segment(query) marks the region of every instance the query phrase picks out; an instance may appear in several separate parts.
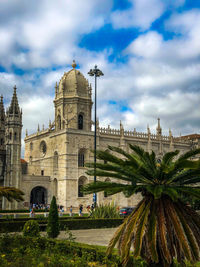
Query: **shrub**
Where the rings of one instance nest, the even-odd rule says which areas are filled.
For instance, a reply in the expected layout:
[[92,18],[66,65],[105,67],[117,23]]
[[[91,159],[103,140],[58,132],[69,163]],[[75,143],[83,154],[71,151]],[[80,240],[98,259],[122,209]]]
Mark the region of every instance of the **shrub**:
[[36,237],[40,236],[40,230],[38,222],[34,220],[30,220],[28,221],[24,224],[23,231],[23,235],[25,236]]
[[56,200],[55,196],[53,196],[50,207],[49,215],[48,217],[47,232],[48,236],[52,238],[56,238],[59,234],[59,223],[58,210],[56,202]]
[[[89,229],[108,228],[117,227],[121,224],[122,224],[123,220],[122,218],[116,219],[85,219],[83,220],[81,216],[80,219],[72,219],[60,220],[60,230],[64,230],[67,228],[70,230],[85,229]],[[18,232],[22,231],[24,224],[28,221],[26,220],[19,220],[19,222],[16,218],[15,220],[8,220],[0,222],[0,233],[11,232]],[[47,220],[39,220],[39,223],[40,231],[46,231]],[[34,221],[38,221],[36,220],[34,219]]]
[[106,205],[101,204],[92,211],[91,217],[96,219],[99,218],[120,218],[119,211],[117,209],[116,204],[115,206],[112,202],[111,204],[104,204]]

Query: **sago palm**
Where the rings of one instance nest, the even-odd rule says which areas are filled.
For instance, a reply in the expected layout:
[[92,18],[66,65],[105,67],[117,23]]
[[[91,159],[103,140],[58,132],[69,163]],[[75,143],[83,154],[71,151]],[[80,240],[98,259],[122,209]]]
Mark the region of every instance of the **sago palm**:
[[24,193],[20,190],[16,188],[12,187],[8,187],[0,186],[0,197],[5,197],[8,201],[12,202],[14,200],[19,201],[17,202],[22,201],[24,200],[23,197]]
[[97,157],[100,161],[96,163],[96,169],[93,163],[89,164],[87,174],[105,177],[110,177],[119,181],[113,182],[103,182],[99,181],[85,186],[84,191],[87,193],[106,191],[109,196],[123,191],[126,196],[130,196],[136,193],[141,193],[143,198],[131,215],[125,219],[122,225],[120,226],[111,240],[107,249],[107,253],[110,253],[117,243],[124,267],[128,263],[131,246],[133,247],[133,256],[136,258],[140,256],[146,259],[149,264],[158,263],[159,266],[170,266],[175,258],[182,263],[186,260],[193,263],[199,260],[200,242],[200,216],[189,206],[185,204],[181,199],[183,195],[195,198],[200,199],[200,187],[198,184],[200,181],[200,160],[192,161],[190,158],[200,153],[200,149],[190,151],[178,157],[179,151],[170,152],[165,154],[160,164],[157,163],[155,153],[149,153],[144,151],[141,147],[130,145],[132,153],[127,153],[120,148],[108,146],[113,153],[103,151],[97,151]]

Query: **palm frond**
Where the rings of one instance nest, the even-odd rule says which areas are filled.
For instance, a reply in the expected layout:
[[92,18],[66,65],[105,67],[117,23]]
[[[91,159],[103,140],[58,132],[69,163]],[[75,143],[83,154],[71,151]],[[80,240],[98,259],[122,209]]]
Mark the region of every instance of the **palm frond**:
[[0,186],[0,197],[5,197],[8,201],[12,202],[14,200],[18,201],[16,202],[23,201],[24,199],[23,197],[24,193],[22,191],[16,188],[12,187],[6,187]]
[[134,257],[138,257],[140,255],[142,244],[142,239],[145,233],[147,221],[150,210],[149,211],[150,204],[151,206],[152,199],[149,199],[148,203],[147,203],[144,211],[143,214],[139,220],[137,226],[137,228],[134,240],[134,251],[133,253]]
[[128,187],[132,187],[132,185],[123,184],[119,183],[108,182],[96,181],[95,183],[91,183],[87,184],[83,187],[83,191],[86,195],[87,194],[95,193],[103,191],[109,192],[112,192],[112,190],[121,190],[117,192],[122,192],[124,190],[130,188]]
[[198,261],[199,259],[199,248],[197,242],[193,233],[185,219],[182,212],[180,211],[182,210],[175,205],[174,206],[174,207],[184,230],[185,234],[187,238],[188,242],[190,245],[191,254],[193,255],[193,261]]
[[180,156],[178,160],[179,162],[182,161],[186,160],[186,159],[196,156],[198,154],[200,154],[200,148],[196,149],[195,149],[187,152]]
[[134,229],[139,219],[143,213],[145,208],[146,203],[146,199],[143,199],[138,206],[136,210],[135,209],[131,215],[130,215],[126,225],[126,231],[123,236],[119,245],[121,253],[122,259],[124,261],[128,260],[130,248],[134,233],[135,232]]
[[185,255],[185,256],[188,261],[193,261],[191,253],[186,237],[182,226],[179,218],[171,201],[167,200],[167,202],[168,212],[171,220],[173,224],[174,230],[176,234],[177,240],[178,241],[181,248],[181,249]]
[[149,219],[149,223],[147,233],[148,249],[149,247],[150,255],[152,260],[157,263],[158,261],[158,255],[156,246],[157,240],[156,235],[157,237],[157,225],[156,208],[156,201],[153,201],[152,204],[151,211]]
[[177,186],[177,191],[184,193],[184,194],[197,199],[200,199],[200,188],[198,187],[191,187],[187,186],[189,187],[183,186]]
[[170,164],[173,160],[180,152],[179,150],[174,150],[176,151],[166,153],[163,157],[162,162],[161,160],[161,165],[162,165],[166,166]]
[[166,222],[164,213],[162,200],[161,199],[158,203],[157,214],[158,228],[159,236],[158,241],[159,239],[160,246],[159,246],[162,252],[164,259],[170,264],[172,260],[168,247],[166,235]]

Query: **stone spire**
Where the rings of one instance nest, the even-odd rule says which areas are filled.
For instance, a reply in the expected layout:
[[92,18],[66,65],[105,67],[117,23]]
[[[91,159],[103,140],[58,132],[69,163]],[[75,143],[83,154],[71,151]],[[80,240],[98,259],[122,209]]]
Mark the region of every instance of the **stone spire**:
[[174,143],[172,133],[170,128],[169,130],[169,134],[170,146],[169,150],[172,151],[174,151]]
[[160,125],[160,118],[158,118],[158,125],[156,129],[157,131],[157,135],[162,135],[162,129]]
[[3,97],[1,94],[0,105],[0,124],[4,123],[3,124],[5,123],[5,113],[3,101]]
[[123,136],[124,136],[124,130],[123,125],[120,119],[120,135]]
[[150,154],[152,151],[152,147],[151,134],[150,129],[148,124],[147,126],[147,130],[148,140],[147,146],[147,150]]
[[57,99],[58,91],[58,85],[56,81],[55,88],[55,96]]
[[120,148],[124,149],[125,147],[124,132],[124,128],[122,123],[120,119]]
[[17,95],[16,90],[17,90],[16,85],[15,85],[13,89],[14,89],[14,90],[11,103],[9,108],[8,109],[7,113],[9,114],[7,115],[11,115],[15,116],[15,115],[19,116],[21,112],[20,113],[20,109],[19,107]]

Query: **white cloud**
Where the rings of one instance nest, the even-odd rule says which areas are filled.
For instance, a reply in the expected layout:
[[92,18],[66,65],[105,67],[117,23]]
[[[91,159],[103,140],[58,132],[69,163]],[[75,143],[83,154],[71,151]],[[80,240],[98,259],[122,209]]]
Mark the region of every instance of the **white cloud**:
[[[199,19],[200,15],[198,9],[173,15],[165,25],[166,30],[175,33],[173,38],[166,41],[163,35],[155,31],[147,31],[141,34],[124,50],[123,55],[127,56],[127,61],[123,63],[109,63],[109,57],[114,52],[110,48],[99,52],[87,50],[78,46],[81,36],[99,29],[107,22],[111,12],[112,1],[94,1],[88,0],[84,1],[78,0],[73,2],[61,0],[57,1],[48,0],[40,1],[40,5],[33,1],[22,0],[20,5],[18,0],[13,0],[11,5],[9,1],[2,0],[3,4],[0,20],[0,33],[2,41],[0,48],[0,64],[11,70],[12,63],[29,71],[21,76],[5,73],[0,73],[0,85],[1,91],[6,97],[7,104],[11,100],[14,84],[17,84],[19,103],[23,110],[23,136],[27,127],[29,134],[37,130],[37,124],[48,126],[49,118],[54,120],[54,108],[53,103],[55,82],[60,80],[64,72],[69,70],[71,61],[75,59],[80,66],[80,70],[94,87],[94,79],[87,75],[88,70],[96,64],[104,73],[104,77],[98,78],[98,115],[101,126],[105,127],[109,124],[115,128],[119,128],[119,121],[122,120],[125,128],[132,130],[136,128],[140,131],[146,131],[147,123],[155,132],[157,117],[161,117],[161,122],[166,134],[169,127],[177,134],[181,133],[199,132],[198,126],[200,122],[199,118],[200,82],[200,64],[199,60],[200,50],[200,24]],[[182,5],[185,1],[164,1],[152,0],[148,1],[140,0],[134,0],[132,8],[124,11],[117,11],[112,14],[112,22],[115,27],[137,27],[141,30],[148,29],[154,21],[162,15],[168,4],[172,8]],[[129,107],[128,111],[122,112],[121,107],[123,103]],[[108,105],[109,100],[116,101],[116,105]],[[60,67],[52,71],[52,66]],[[36,69],[44,66],[44,70]]]
[[126,53],[133,54],[139,57],[151,58],[155,58],[158,56],[158,52],[160,55],[161,48],[162,50],[163,40],[162,35],[161,35],[154,31],[151,31],[146,34],[141,35],[135,40],[130,44],[126,50]]
[[[4,42],[0,47],[0,64],[8,68],[13,62],[19,67],[24,68],[35,68],[52,66],[50,64],[63,64],[67,59],[72,58],[75,51],[81,35],[84,34],[89,33],[103,26],[112,7],[112,0],[99,0],[95,1],[89,0],[77,0],[73,2],[69,0],[60,0],[56,1],[50,0],[44,0],[39,2],[31,1],[29,6],[24,2],[14,1],[11,9],[7,8],[11,5],[4,3],[1,10],[0,15],[5,18],[7,23],[5,24],[2,19],[0,29],[0,36],[3,38]],[[24,49],[24,51],[20,51],[16,48],[17,46]],[[13,7],[15,5],[16,11]],[[7,16],[3,13],[6,12]],[[6,55],[6,61],[4,55]]]
[[112,23],[114,28],[122,28],[133,27],[137,27],[143,30],[144,30],[148,29],[155,20],[161,16],[164,11],[164,4],[159,0],[131,0],[132,6],[130,9],[121,11],[118,10],[113,12],[111,17]]

